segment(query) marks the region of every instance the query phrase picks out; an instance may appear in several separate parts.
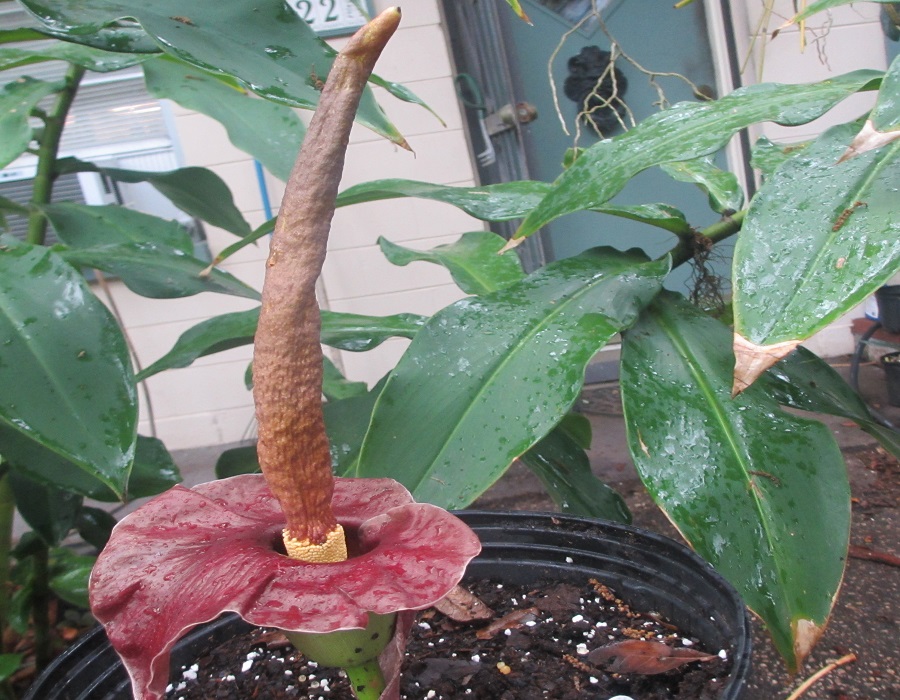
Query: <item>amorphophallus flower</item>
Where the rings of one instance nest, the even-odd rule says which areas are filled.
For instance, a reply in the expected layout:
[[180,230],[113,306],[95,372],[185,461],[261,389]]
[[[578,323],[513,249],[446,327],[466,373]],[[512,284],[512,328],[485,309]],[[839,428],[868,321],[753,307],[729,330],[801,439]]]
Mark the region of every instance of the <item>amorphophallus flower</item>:
[[160,699],[168,682],[170,649],[187,630],[231,610],[255,625],[280,627],[301,651],[322,664],[345,667],[358,698],[396,697],[401,645],[413,617],[396,613],[431,607],[455,587],[480,546],[475,534],[458,519],[436,506],[415,503],[404,487],[390,479],[334,479],[321,405],[322,364],[315,285],[321,270],[349,134],[362,92],[376,60],[400,21],[399,8],[389,8],[360,30],[336,57],[286,190],[269,255],[254,354],[254,389],[259,431],[258,453],[263,476],[246,475],[186,488],[176,486],[119,522],[91,574],[91,607],[129,672],[136,699]]

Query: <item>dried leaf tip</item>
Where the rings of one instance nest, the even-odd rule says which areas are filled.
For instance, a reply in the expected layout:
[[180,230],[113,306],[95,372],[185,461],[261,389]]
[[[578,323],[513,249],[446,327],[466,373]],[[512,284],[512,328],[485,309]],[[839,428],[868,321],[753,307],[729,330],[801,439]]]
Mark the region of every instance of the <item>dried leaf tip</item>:
[[800,344],[801,340],[793,340],[767,345],[758,345],[735,333],[734,340],[735,365],[733,378],[732,399],[753,384],[764,372],[790,353]]

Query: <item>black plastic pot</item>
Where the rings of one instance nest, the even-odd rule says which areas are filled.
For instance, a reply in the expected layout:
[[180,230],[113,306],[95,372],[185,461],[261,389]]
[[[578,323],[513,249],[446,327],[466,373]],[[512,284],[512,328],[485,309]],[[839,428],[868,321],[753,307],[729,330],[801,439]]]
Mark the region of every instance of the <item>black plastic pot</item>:
[[892,333],[900,333],[900,285],[885,285],[878,289],[875,293],[878,304],[879,321],[886,330]]
[[888,402],[893,406],[900,406],[900,351],[883,355],[880,362],[885,373]]
[[[729,677],[725,681],[721,700],[736,700],[741,697],[750,668],[751,642],[747,611],[734,589],[706,563],[686,547],[667,538],[630,527],[589,519],[547,513],[467,511],[456,513],[476,531],[482,541],[483,551],[468,567],[466,578],[495,578],[513,583],[534,583],[548,579],[583,583],[587,578],[596,577],[615,590],[620,597],[638,609],[659,611],[687,635],[698,637],[707,650],[725,649],[734,663]],[[126,674],[101,629],[94,630],[57,659],[31,687],[24,700],[131,700],[130,685]],[[191,631],[173,649],[172,669],[192,664],[194,660],[229,637],[250,627],[233,614]]]

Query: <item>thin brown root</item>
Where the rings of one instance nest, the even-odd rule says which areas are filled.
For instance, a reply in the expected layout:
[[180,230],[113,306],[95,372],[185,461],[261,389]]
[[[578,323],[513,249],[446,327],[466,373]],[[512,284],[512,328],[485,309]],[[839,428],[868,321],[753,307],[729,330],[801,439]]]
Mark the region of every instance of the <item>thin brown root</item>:
[[814,684],[823,677],[838,667],[857,661],[857,657],[854,653],[850,653],[828,664],[808,678],[799,686],[795,690],[786,700],[798,700]]

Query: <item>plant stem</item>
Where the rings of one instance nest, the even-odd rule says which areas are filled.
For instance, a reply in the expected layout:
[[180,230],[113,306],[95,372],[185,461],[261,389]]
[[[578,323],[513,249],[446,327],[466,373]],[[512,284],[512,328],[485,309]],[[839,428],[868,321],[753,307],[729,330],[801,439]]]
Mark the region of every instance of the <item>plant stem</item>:
[[385,689],[385,679],[376,659],[357,666],[345,668],[354,695],[359,700],[377,700]]
[[691,238],[682,238],[677,246],[671,250],[673,269],[693,259],[694,255],[696,238],[705,239],[708,245],[713,245],[722,241],[739,232],[742,225],[748,209],[745,209],[726,217],[697,233]]
[[[0,593],[0,639],[4,638],[8,622],[10,591],[10,581],[12,538],[15,504],[8,474],[8,465],[0,462],[0,469],[2,473],[0,477],[0,585],[2,589]],[[4,647],[0,652],[6,652]]]
[[[44,130],[40,140],[40,147],[38,151],[38,161],[32,196],[32,205],[50,204],[56,173],[56,163],[62,134],[68,113],[86,69],[71,64],[64,79],[64,86],[61,90],[54,109],[48,114],[40,115],[44,121]],[[29,217],[26,241],[32,244],[43,244],[46,237],[47,221],[42,212],[33,209]]]
[[34,566],[34,573],[32,599],[32,614],[34,637],[34,647],[36,671],[39,675],[50,662],[52,656],[51,643],[49,610],[50,600],[49,577],[49,547],[42,541],[36,546],[33,554]]

